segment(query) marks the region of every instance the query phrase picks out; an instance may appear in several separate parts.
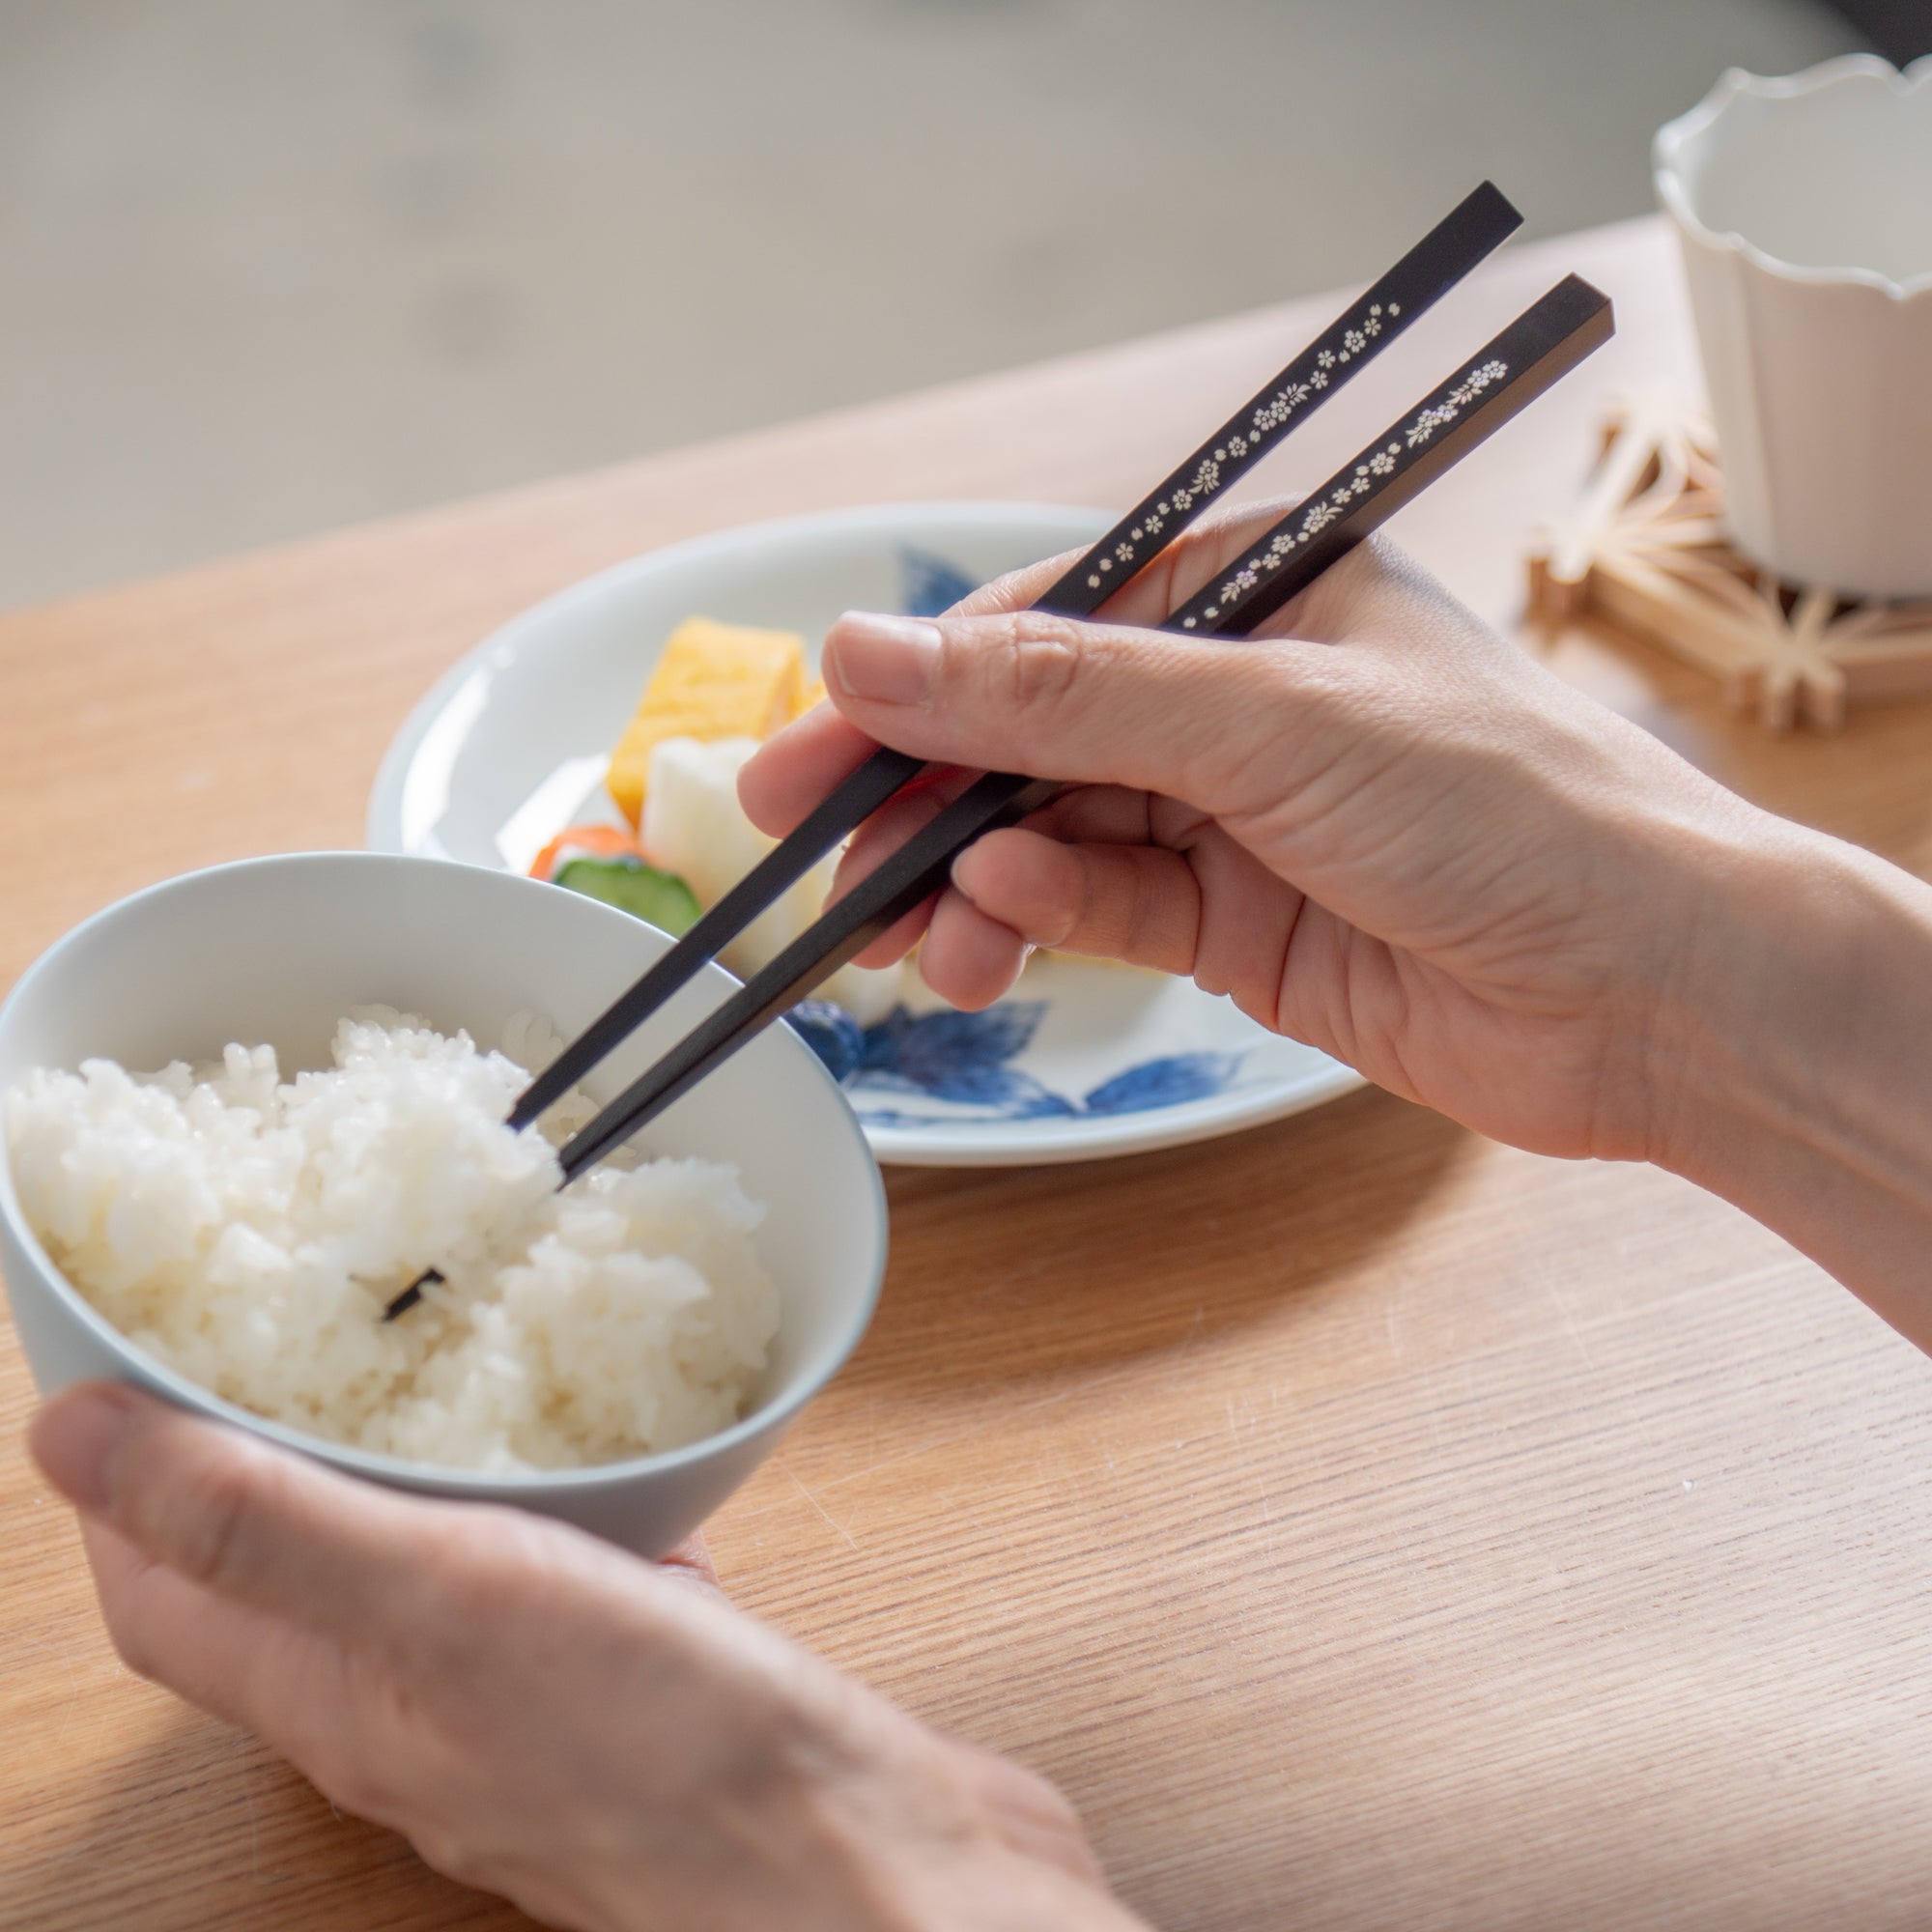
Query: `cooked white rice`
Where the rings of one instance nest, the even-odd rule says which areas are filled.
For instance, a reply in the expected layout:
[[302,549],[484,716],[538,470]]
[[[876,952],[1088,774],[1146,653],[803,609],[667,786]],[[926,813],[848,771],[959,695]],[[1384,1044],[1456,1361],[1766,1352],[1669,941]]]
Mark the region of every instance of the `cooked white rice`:
[[[133,1075],[107,1060],[29,1075],[6,1096],[7,1143],[21,1208],[56,1264],[103,1316],[147,1352],[238,1406],[320,1436],[430,1464],[497,1472],[588,1464],[687,1444],[732,1423],[759,1378],[778,1321],[778,1297],[753,1246],[762,1209],[746,1197],[734,1169],[696,1159],[599,1167],[563,1193],[551,1141],[502,1124],[530,1068],[386,1009],[365,1009],[339,1026],[330,1068],[281,1080],[273,1048],[229,1045],[221,1065]],[[408,1316],[384,1325],[384,1304],[431,1264],[448,1278]],[[534,1069],[555,1051],[548,1027],[524,1021],[505,1043]],[[574,1095],[544,1122],[555,1134],[586,1109]]]

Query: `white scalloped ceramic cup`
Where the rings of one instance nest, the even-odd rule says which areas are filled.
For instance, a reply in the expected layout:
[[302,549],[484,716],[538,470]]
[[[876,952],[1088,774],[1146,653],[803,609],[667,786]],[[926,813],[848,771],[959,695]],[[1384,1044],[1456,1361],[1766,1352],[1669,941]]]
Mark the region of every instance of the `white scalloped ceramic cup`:
[[1790,581],[1890,598],[1932,593],[1932,56],[1901,73],[1878,58],[1857,54],[1780,79],[1729,71],[1701,104],[1659,130],[1653,151],[1658,195],[1678,228],[1727,480],[1733,534],[1746,553]]

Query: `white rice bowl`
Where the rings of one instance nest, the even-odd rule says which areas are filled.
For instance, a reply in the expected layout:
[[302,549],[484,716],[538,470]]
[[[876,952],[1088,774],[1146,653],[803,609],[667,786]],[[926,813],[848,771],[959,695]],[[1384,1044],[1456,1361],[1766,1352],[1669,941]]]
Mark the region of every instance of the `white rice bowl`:
[[[6,1096],[6,1142],[20,1207],[54,1264],[104,1318],[154,1358],[237,1406],[333,1442],[440,1467],[503,1474],[591,1465],[682,1447],[731,1426],[760,1384],[778,1324],[779,1297],[754,1246],[761,1213],[729,1165],[695,1158],[603,1164],[560,1194],[553,1142],[584,1117],[588,1103],[572,1095],[546,1116],[542,1132],[514,1133],[502,1123],[517,1094],[558,1044],[545,1024],[521,1015],[498,1053],[384,1009],[364,1009],[337,1028],[332,1066],[282,1080],[272,1047],[231,1045],[219,1065],[134,1075],[109,1060],[24,1076]],[[384,1324],[385,1304],[431,1264],[445,1276],[409,1315]]]

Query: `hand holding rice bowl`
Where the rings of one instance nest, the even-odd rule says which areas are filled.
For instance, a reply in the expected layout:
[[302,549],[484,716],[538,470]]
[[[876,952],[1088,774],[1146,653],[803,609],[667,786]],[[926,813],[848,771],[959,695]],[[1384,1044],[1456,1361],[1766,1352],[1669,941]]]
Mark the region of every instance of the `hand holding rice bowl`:
[[[0,1178],[0,1253],[16,1323],[43,1391],[89,1375],[117,1375],[397,1487],[523,1503],[656,1554],[681,1538],[747,1475],[864,1332],[883,1266],[884,1210],[877,1172],[842,1095],[789,1030],[777,1027],[653,1125],[646,1161],[554,1196],[554,1164],[544,1143],[499,1124],[524,1069],[439,1033],[461,1027],[492,1043],[523,1013],[523,1058],[534,1059],[526,1013],[542,1008],[567,1035],[595,1015],[668,942],[625,914],[532,882],[434,861],[342,853],[252,862],[169,881],[91,920],[42,958],[0,1010],[0,1091],[19,1091],[8,1118],[14,1158]],[[729,983],[714,969],[602,1069],[591,1097],[616,1092]],[[442,1262],[454,1258],[449,1293],[373,1338],[371,1321],[401,1270]],[[422,1013],[437,1033],[378,1012],[343,1028],[343,1016],[381,1000]],[[142,1083],[120,1069],[220,1061],[199,1084],[185,1065]],[[131,1146],[142,1180],[115,1209]],[[453,1133],[455,1165],[428,1153]]]

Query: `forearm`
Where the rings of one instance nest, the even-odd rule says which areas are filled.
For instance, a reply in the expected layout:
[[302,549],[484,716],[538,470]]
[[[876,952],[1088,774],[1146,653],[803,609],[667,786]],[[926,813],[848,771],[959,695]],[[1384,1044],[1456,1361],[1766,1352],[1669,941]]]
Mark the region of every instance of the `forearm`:
[[1656,1158],[1737,1205],[1812,1257],[1922,1349],[1932,1353],[1932,888],[1836,839],[1768,820],[1712,882],[1669,1015],[1659,1028],[1659,1064],[1668,1065]]

